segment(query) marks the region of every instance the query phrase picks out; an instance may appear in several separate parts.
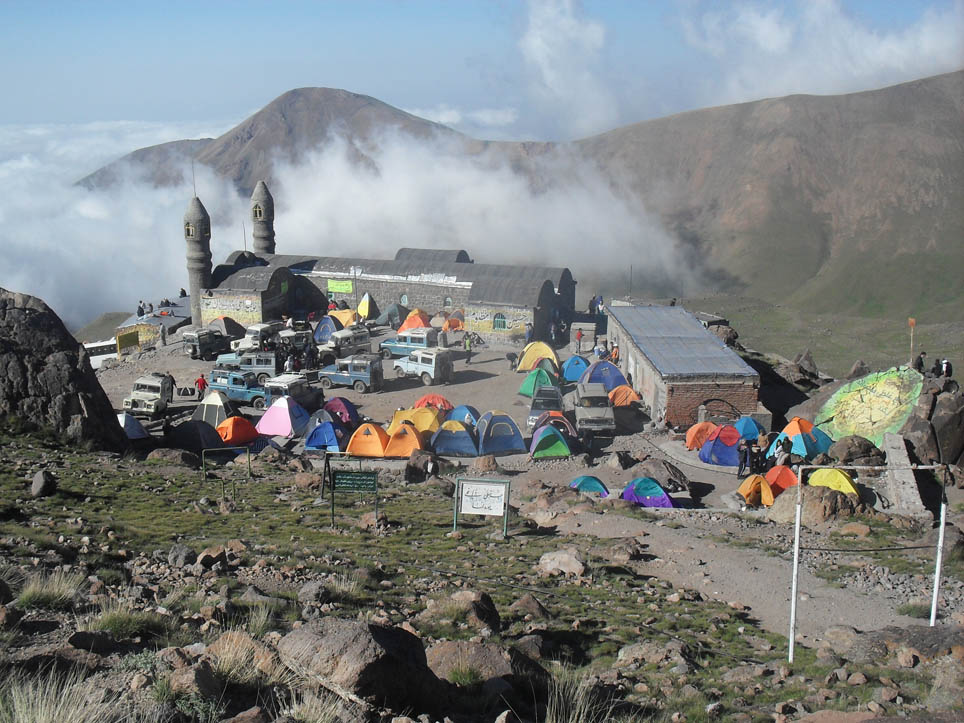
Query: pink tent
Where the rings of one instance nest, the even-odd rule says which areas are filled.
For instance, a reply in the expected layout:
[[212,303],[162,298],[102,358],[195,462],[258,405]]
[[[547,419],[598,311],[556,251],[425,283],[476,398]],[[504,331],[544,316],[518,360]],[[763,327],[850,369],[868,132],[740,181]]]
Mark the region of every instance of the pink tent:
[[303,433],[308,423],[310,416],[305,409],[292,398],[285,396],[276,400],[261,418],[256,427],[259,434],[270,436],[283,436],[289,438],[299,436]]

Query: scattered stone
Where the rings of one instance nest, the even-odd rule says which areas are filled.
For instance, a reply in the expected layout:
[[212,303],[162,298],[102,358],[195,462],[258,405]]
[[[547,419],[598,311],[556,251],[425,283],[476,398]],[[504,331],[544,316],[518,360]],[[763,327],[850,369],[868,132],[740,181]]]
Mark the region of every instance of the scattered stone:
[[363,530],[373,530],[386,529],[389,525],[389,521],[386,514],[380,510],[376,518],[374,510],[367,512],[361,515],[357,522],[357,526]]
[[879,466],[885,464],[885,454],[869,440],[859,435],[850,435],[842,438],[832,444],[828,451],[828,455],[842,465]]
[[[801,521],[804,526],[812,527],[833,519],[852,516],[867,511],[856,495],[847,495],[827,487],[819,486],[815,487],[805,486],[801,489],[803,502]],[[790,524],[794,522],[797,494],[779,495],[768,511],[767,519],[780,524]]]
[[499,468],[495,455],[483,455],[474,459],[471,466],[471,470],[476,473],[493,472],[497,472]]
[[294,483],[296,488],[301,489],[320,489],[323,483],[323,479],[322,476],[316,473],[308,472],[298,472],[294,477]]
[[271,719],[260,707],[256,706],[225,720],[222,723],[271,723]]
[[206,699],[216,699],[220,697],[223,687],[208,661],[202,660],[192,666],[174,670],[171,674],[169,680],[172,693],[188,696],[194,694]]
[[427,665],[441,679],[451,680],[454,673],[471,669],[485,681],[495,678],[511,676],[513,672],[508,654],[497,645],[476,643],[459,640],[444,640],[431,646],[426,652]]
[[40,470],[33,475],[30,495],[34,498],[46,497],[55,493],[57,489],[57,481],[54,475],[48,470]]
[[19,623],[23,616],[23,612],[11,605],[0,605],[0,630],[7,630],[11,629]]
[[523,597],[511,604],[509,609],[515,613],[524,616],[529,616],[533,619],[547,619],[552,617],[548,610],[542,604],[532,593],[526,593]]
[[867,676],[860,672],[855,672],[849,676],[847,680],[847,684],[851,686],[857,686],[866,684],[868,681]]
[[206,568],[212,568],[216,563],[227,564],[227,549],[222,545],[217,545],[203,549],[197,556],[196,563]]
[[609,455],[604,463],[608,467],[613,469],[622,470],[628,469],[637,463],[637,460],[627,452],[622,451],[618,451]]
[[147,455],[147,461],[152,461],[161,462],[168,465],[183,466],[196,469],[202,465],[199,456],[189,451],[170,448],[160,448],[152,451]]
[[849,380],[857,379],[870,373],[870,367],[862,360],[858,359],[853,365],[846,378]]
[[843,525],[838,531],[841,536],[852,536],[860,538],[866,538],[871,532],[871,528],[864,523],[850,522]]
[[197,555],[195,551],[186,545],[179,543],[175,543],[170,549],[167,560],[170,566],[178,569],[186,567],[193,564],[197,561]]
[[541,556],[535,568],[538,574],[545,576],[563,575],[577,577],[581,577],[585,571],[585,566],[578,551],[572,547],[545,553]]
[[300,603],[325,603],[329,598],[329,594],[324,582],[316,580],[309,582],[302,586],[298,592],[297,598]]
[[11,591],[6,583],[0,578],[0,605],[4,605],[14,599]]
[[130,691],[138,691],[148,686],[150,682],[150,678],[146,675],[142,673],[136,673],[132,678],[129,685]]

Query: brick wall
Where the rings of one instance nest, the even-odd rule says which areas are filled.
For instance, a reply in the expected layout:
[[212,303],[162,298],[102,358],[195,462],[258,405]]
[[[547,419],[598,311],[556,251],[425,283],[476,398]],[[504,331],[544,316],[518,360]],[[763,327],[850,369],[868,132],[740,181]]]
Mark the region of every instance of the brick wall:
[[666,397],[666,405],[665,421],[672,425],[689,425],[698,421],[698,411],[700,406],[710,400],[722,400],[735,408],[733,416],[748,415],[757,412],[758,390],[753,380],[739,381],[721,379],[717,381],[703,380],[696,382],[667,382],[665,391]]

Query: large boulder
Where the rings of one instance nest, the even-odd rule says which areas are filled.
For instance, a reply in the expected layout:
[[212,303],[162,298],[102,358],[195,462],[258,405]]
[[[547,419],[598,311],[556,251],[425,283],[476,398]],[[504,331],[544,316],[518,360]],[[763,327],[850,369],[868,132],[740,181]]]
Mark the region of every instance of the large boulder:
[[964,395],[959,391],[939,393],[931,418],[931,422],[935,431],[942,458],[946,462],[954,462],[964,450]]
[[828,451],[829,456],[842,465],[877,466],[884,464],[885,460],[885,454],[869,440],[858,435],[850,435],[840,439],[831,446]]
[[690,493],[690,482],[686,476],[679,468],[667,461],[653,457],[649,457],[641,462],[634,471],[636,477],[650,477],[658,482],[668,493]]
[[278,652],[282,662],[296,673],[307,676],[347,700],[360,699],[368,703],[400,709],[408,707],[423,710],[438,703],[439,681],[427,666],[425,652],[421,642],[415,635],[399,628],[329,617],[325,617],[303,625],[284,636],[278,644]]
[[128,445],[127,438],[117,421],[112,405],[93,372],[86,351],[73,337],[56,314],[40,299],[0,288],[0,412],[0,416],[13,416],[39,427],[50,429],[59,437],[74,443],[84,443],[119,451]]
[[939,461],[938,444],[930,421],[917,415],[911,415],[898,432],[909,444],[915,456],[921,463],[928,464]]
[[[856,495],[847,495],[827,487],[819,486],[815,487],[805,486],[800,490],[802,496],[801,525],[812,527],[834,519],[847,518],[867,510]],[[798,487],[795,487],[777,497],[767,514],[768,519],[776,523],[789,524],[794,522]]]

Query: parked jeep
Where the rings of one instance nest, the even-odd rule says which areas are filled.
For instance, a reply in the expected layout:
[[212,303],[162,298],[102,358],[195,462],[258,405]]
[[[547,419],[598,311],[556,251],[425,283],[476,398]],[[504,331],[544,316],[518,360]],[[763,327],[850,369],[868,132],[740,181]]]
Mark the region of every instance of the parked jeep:
[[259,385],[263,385],[264,381],[278,374],[283,370],[284,360],[281,355],[273,351],[258,351],[253,350],[245,352],[236,352],[218,355],[216,362],[217,366],[237,369],[243,372],[253,372],[256,376]]
[[182,336],[185,347],[185,352],[193,359],[203,359],[210,362],[220,353],[226,351],[230,348],[230,340],[219,331],[208,329],[193,329],[184,332]]
[[615,434],[616,428],[614,411],[604,385],[600,383],[581,383],[576,386],[574,402],[575,424],[577,432],[581,435],[598,433],[610,435]]
[[228,398],[238,402],[243,405],[253,407],[258,410],[265,408],[266,391],[258,382],[256,375],[252,372],[244,372],[239,370],[217,367],[210,372],[208,388],[223,392]]
[[452,381],[453,372],[453,364],[450,351],[435,349],[433,350],[424,350],[412,352],[409,356],[394,362],[393,367],[398,378],[411,377],[419,377],[425,386]]
[[333,364],[335,360],[358,354],[371,354],[371,338],[370,333],[366,327],[355,323],[343,329],[332,333],[327,342],[318,346],[318,356],[323,367]]
[[310,413],[318,410],[324,403],[324,394],[322,390],[311,386],[304,375],[296,373],[287,373],[266,380],[264,386],[266,403],[270,406],[278,397],[288,396],[294,399]]
[[168,375],[155,372],[137,379],[132,388],[131,395],[123,400],[123,409],[134,416],[146,416],[153,419],[164,414],[174,398],[174,379]]
[[397,334],[395,338],[382,341],[379,345],[379,351],[383,359],[388,359],[394,356],[406,356],[414,351],[438,347],[440,332],[436,329],[428,329],[420,328]]
[[363,393],[370,391],[381,391],[383,383],[383,370],[381,357],[375,355],[357,355],[337,360],[333,364],[322,368],[318,373],[321,386],[325,389],[329,389],[333,386],[352,386],[356,392]]
[[279,321],[267,322],[254,324],[246,328],[245,336],[241,339],[235,340],[231,342],[231,348],[233,351],[242,352],[249,350],[259,350],[279,332],[285,328],[283,322]]

